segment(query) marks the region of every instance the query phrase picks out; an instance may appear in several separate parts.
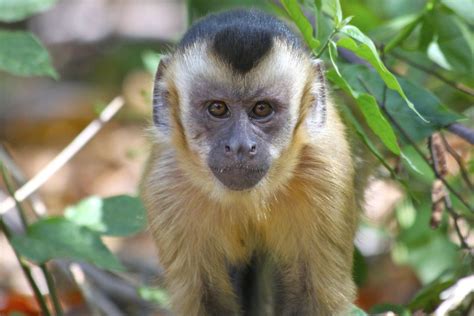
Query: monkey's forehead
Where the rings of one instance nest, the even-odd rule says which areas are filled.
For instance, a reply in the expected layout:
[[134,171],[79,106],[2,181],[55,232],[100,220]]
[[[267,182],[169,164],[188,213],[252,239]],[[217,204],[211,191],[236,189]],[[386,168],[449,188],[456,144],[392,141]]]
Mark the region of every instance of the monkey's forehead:
[[275,39],[272,47],[253,68],[244,73],[235,70],[232,64],[219,56],[214,50],[209,47],[209,43],[205,41],[195,43],[187,48],[184,52],[178,52],[173,56],[169,74],[173,76],[172,80],[180,91],[190,91],[193,87],[207,83],[224,88],[228,87],[229,89],[246,91],[257,90],[267,87],[282,86],[292,89],[304,86],[306,80],[311,71],[311,59],[307,52],[298,49],[284,41]]
[[232,66],[235,71],[245,73],[255,67],[263,56],[273,47],[275,39],[286,42],[287,44],[299,49],[304,49],[301,39],[282,21],[273,16],[261,11],[253,9],[247,10],[238,9],[207,16],[193,25],[186,33],[178,45],[178,50],[183,50],[197,42],[204,40],[208,42],[208,47],[212,49],[218,56]]

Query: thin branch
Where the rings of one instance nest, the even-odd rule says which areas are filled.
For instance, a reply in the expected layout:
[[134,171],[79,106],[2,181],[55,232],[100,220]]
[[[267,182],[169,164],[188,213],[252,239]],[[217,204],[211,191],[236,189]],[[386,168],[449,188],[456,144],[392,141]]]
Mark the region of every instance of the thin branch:
[[453,158],[454,158],[458,165],[460,170],[461,175],[467,185],[472,192],[474,188],[474,187],[470,179],[467,171],[464,165],[463,159],[462,158],[452,147],[447,141],[443,133],[440,133],[441,139],[446,149]]
[[320,57],[324,52],[329,44],[330,40],[331,41],[334,36],[338,31],[337,29],[334,29],[327,39],[318,53],[316,57],[316,58],[320,58]]
[[464,85],[453,80],[447,78],[433,70],[433,69],[417,63],[409,59],[408,58],[397,53],[393,51],[389,53],[398,59],[399,59],[412,66],[413,67],[423,71],[437,78],[445,83],[461,92],[462,92],[471,96],[474,96],[474,92],[471,88]]
[[104,125],[107,122],[111,119],[124,104],[123,98],[119,96],[113,99],[101,113],[99,117],[90,123],[78,136],[38,173],[28,182],[15,192],[14,196],[7,198],[0,203],[0,215],[5,213],[15,206],[15,199],[22,203],[28,196],[34,192],[40,187],[54,174],[70,160],[79,150],[83,148],[85,144],[91,140]]
[[[458,224],[458,220],[460,217],[458,213],[453,209],[452,202],[449,194],[444,194],[443,198],[446,209],[453,219],[455,229],[461,244],[461,247],[465,249],[470,249],[469,245],[467,244]],[[438,156],[435,152],[433,144],[433,136],[431,135],[428,139],[428,146],[430,154],[432,160],[432,164],[433,170],[437,179],[441,180],[442,176],[440,161],[438,161]]]
[[[391,123],[395,126],[410,145],[412,145],[415,150],[426,163],[432,168],[434,172],[436,172],[433,168],[432,164],[429,160],[421,150],[416,143],[401,126],[387,110],[386,108],[381,106],[381,108]],[[469,211],[474,212],[474,210],[462,197],[444,178],[445,177],[440,177],[440,179],[443,183],[453,195],[455,195],[458,199]],[[366,91],[371,94],[374,95],[370,90],[365,82],[362,78],[358,77],[359,81]],[[380,101],[377,100],[377,102],[380,107]]]
[[458,123],[453,123],[446,127],[447,130],[456,135],[469,142],[469,143],[474,145],[474,130]]
[[[0,143],[0,160],[9,171],[11,175],[20,186],[26,183],[27,180],[23,172],[17,165],[12,158],[12,154],[6,145]],[[33,212],[38,218],[46,215],[47,210],[45,205],[43,201],[39,198],[38,194],[32,194],[29,198],[31,203]]]
[[40,268],[44,276],[50,295],[56,314],[56,316],[60,316],[63,315],[63,312],[57,292],[55,283],[51,273],[49,271],[46,264],[45,263],[40,265]]
[[100,289],[116,301],[125,302],[139,306],[146,309],[150,309],[153,305],[139,296],[136,286],[128,282],[117,276],[100,270],[91,265],[80,263],[80,266],[86,275],[96,287]]
[[71,263],[69,266],[69,270],[72,276],[79,288],[82,294],[89,306],[92,314],[97,316],[101,315],[100,310],[106,315],[113,315],[118,316],[123,314],[115,304],[110,301],[108,297],[99,291],[98,291],[90,284],[85,275],[82,269],[79,264],[75,263]]
[[[55,286],[53,279],[45,264],[41,264],[40,268],[46,281],[52,302],[57,316],[63,315],[63,311],[58,298]],[[13,196],[15,190],[14,189],[12,181],[2,163],[0,166],[2,170],[1,171],[3,180],[10,195]],[[28,227],[28,223],[25,211],[23,207],[19,201],[14,198],[18,213],[19,213],[21,221],[22,221],[23,227],[26,231]]]
[[[14,253],[26,278],[32,289],[41,310],[42,314],[46,316],[50,316],[51,314],[47,306],[44,298],[32,275],[31,269],[28,265],[22,258],[20,254],[12,247]],[[12,234],[7,226],[4,221],[2,216],[0,216],[0,228],[4,233],[8,241],[11,245]]]

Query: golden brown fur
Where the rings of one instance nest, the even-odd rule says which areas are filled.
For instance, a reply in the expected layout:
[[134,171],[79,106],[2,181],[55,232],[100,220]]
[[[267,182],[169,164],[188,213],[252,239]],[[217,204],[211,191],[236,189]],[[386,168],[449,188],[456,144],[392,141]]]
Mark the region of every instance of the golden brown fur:
[[[354,298],[355,290],[351,274],[354,235],[357,219],[357,209],[354,188],[354,168],[343,125],[334,106],[328,102],[325,126],[314,135],[305,122],[313,96],[313,78],[317,75],[310,66],[311,60],[307,57],[301,67],[308,75],[295,102],[297,117],[291,141],[279,154],[268,173],[255,189],[248,191],[233,191],[222,188],[204,163],[197,148],[193,150],[183,125],[182,100],[177,88],[172,65],[165,75],[171,110],[171,139],[155,134],[152,152],[142,185],[142,194],[148,213],[151,231],[158,247],[160,262],[164,268],[173,309],[177,315],[205,315],[204,303],[209,296],[231,314],[239,311],[227,271],[227,266],[248,263],[255,251],[266,251],[282,266],[282,284],[291,285],[285,299],[290,301],[309,294],[312,305],[306,307],[307,315],[324,315],[345,314]],[[292,310],[281,310],[282,315],[292,314]]]

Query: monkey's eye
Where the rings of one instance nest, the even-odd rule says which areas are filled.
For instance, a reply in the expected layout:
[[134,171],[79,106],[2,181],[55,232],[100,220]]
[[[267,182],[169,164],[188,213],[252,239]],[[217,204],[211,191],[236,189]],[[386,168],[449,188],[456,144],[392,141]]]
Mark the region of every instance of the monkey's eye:
[[208,106],[208,110],[209,114],[217,118],[221,118],[225,117],[229,114],[229,110],[227,106],[224,102],[220,101],[211,101]]
[[255,118],[263,118],[267,117],[273,113],[274,111],[271,105],[268,103],[264,101],[260,101],[256,103],[252,110],[252,113]]

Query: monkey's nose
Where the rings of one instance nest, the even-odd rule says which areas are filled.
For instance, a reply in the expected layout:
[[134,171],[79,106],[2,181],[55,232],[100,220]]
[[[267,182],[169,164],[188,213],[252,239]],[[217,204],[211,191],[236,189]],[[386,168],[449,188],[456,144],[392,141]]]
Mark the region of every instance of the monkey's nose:
[[249,141],[242,141],[240,142],[229,142],[229,143],[225,145],[225,153],[227,156],[231,156],[235,155],[239,158],[251,158],[255,155],[257,151],[257,147],[255,142]]

